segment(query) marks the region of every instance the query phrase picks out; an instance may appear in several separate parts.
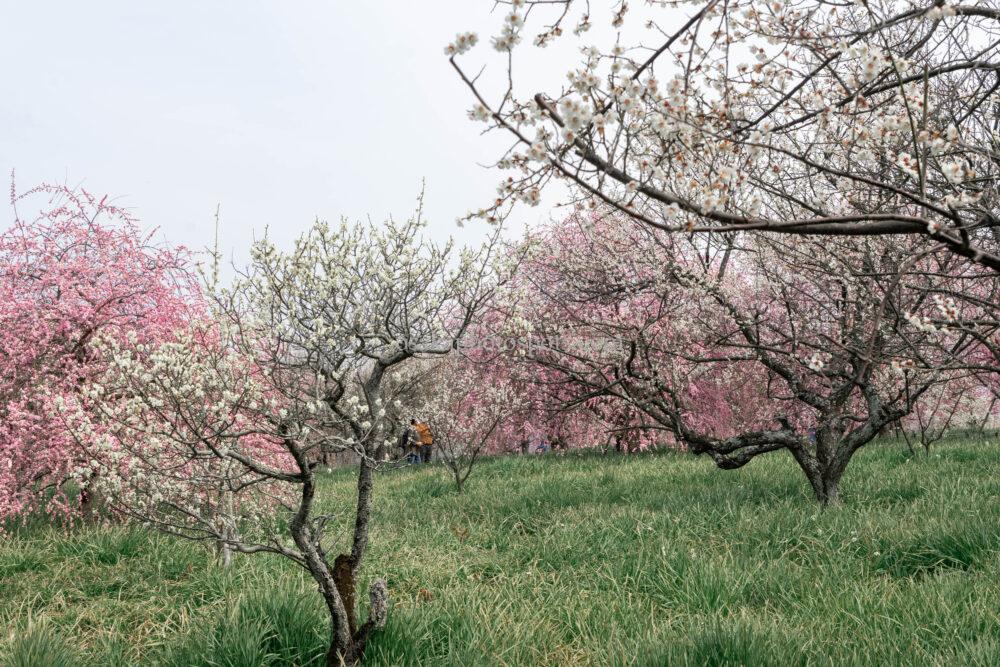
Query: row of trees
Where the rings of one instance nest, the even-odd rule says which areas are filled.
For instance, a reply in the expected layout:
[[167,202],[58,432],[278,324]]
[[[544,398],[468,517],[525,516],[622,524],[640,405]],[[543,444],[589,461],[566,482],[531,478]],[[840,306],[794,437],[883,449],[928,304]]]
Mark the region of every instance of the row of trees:
[[818,501],[837,503],[839,483],[853,454],[874,438],[915,411],[926,420],[933,413],[956,409],[960,392],[980,409],[989,408],[988,394],[996,389],[996,374],[981,371],[975,360],[985,352],[974,335],[933,322],[951,322],[979,316],[966,306],[944,301],[940,294],[960,289],[963,283],[933,263],[914,262],[908,244],[884,239],[826,239],[750,236],[715,256],[701,244],[625,223],[616,215],[582,214],[552,226],[538,242],[544,253],[523,263],[505,321],[531,330],[509,334],[541,340],[510,359],[515,374],[544,379],[538,389],[549,387],[553,405],[584,406],[597,401],[607,411],[608,399],[620,419],[630,407],[640,416],[623,427],[659,436],[712,458],[721,469],[738,468],[761,454],[787,450],[805,474]]
[[[987,346],[957,323],[980,316],[971,298],[941,298],[970,290],[943,257],[879,238],[826,240],[746,235],[717,244],[632,224],[612,210],[579,213],[504,245],[496,235],[479,250],[456,252],[421,239],[421,215],[379,226],[317,223],[287,251],[261,240],[230,286],[201,279],[190,252],[152,245],[128,214],[82,192],[42,186],[14,200],[17,209],[45,200],[41,215],[17,222],[4,235],[2,332],[4,438],[0,471],[4,520],[41,509],[66,516],[100,505],[103,511],[216,546],[224,563],[233,552],[278,554],[305,569],[316,581],[331,616],[330,665],[359,660],[370,633],[384,621],[387,594],[381,581],[372,585],[368,619],[358,621],[358,578],[367,547],[375,473],[393,461],[400,424],[413,413],[432,422],[441,455],[461,491],[480,455],[514,450],[538,433],[569,446],[589,447],[609,441],[630,449],[666,444],[709,455],[722,468],[739,467],[762,453],[789,451],[821,502],[833,503],[850,457],[888,425],[914,417],[926,430],[970,411],[996,386]],[[346,535],[328,531],[332,519],[316,509],[317,466],[328,454],[352,451],[359,462],[353,523]]]

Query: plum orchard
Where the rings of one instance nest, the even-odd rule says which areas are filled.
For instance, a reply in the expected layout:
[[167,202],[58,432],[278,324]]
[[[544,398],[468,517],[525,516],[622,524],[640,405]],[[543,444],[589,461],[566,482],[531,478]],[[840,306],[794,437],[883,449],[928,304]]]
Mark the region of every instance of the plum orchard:
[[[674,441],[713,459],[721,469],[739,468],[758,456],[783,450],[791,454],[805,475],[818,502],[838,503],[840,481],[853,455],[888,426],[908,415],[930,389],[971,377],[964,361],[978,341],[963,331],[926,324],[951,307],[933,296],[961,285],[936,273],[933,256],[916,262],[911,243],[889,243],[883,238],[817,240],[812,237],[756,236],[713,256],[682,238],[621,220],[620,216],[585,213],[536,233],[508,298],[496,301],[512,339],[525,339],[530,333],[548,342],[509,354],[504,374],[537,381],[535,391],[547,396],[551,408],[594,405],[627,419],[629,407],[640,414],[623,427]],[[614,341],[616,345],[583,345],[580,341]]]

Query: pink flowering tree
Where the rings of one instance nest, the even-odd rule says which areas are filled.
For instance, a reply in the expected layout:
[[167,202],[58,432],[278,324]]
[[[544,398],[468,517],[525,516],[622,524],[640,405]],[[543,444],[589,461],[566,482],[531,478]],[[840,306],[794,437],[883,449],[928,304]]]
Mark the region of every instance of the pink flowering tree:
[[921,397],[912,410],[899,424],[899,430],[911,453],[915,453],[915,445],[919,445],[928,456],[933,444],[941,440],[951,429],[970,426],[981,429],[994,417],[996,402],[974,375],[964,375],[934,386]]
[[558,374],[561,388],[575,393],[571,403],[584,404],[599,398],[626,403],[642,413],[631,428],[667,434],[694,453],[708,455],[721,469],[739,468],[760,455],[788,451],[807,478],[819,503],[838,503],[840,481],[853,455],[888,425],[908,414],[928,389],[951,378],[954,360],[971,339],[943,329],[913,325],[922,309],[933,308],[932,293],[950,288],[926,266],[913,266],[911,250],[874,240],[815,243],[802,237],[756,237],[728,247],[687,245],[671,235],[625,224],[613,214],[571,217],[540,236],[519,280],[523,291],[506,322],[530,330],[548,343],[532,350],[529,361]]
[[[488,306],[477,324],[462,343],[463,360],[462,368],[480,377],[483,384],[502,388],[515,405],[497,425],[494,435],[486,441],[486,450],[490,453],[528,453],[536,442],[546,441],[555,449],[598,447],[617,437],[606,419],[618,416],[616,410],[623,406],[606,401],[595,401],[569,407],[574,395],[564,386],[564,378],[550,369],[534,362],[531,352],[545,342],[534,335],[528,322],[521,317],[528,313],[519,307],[525,296],[525,270],[538,262],[530,258],[531,243],[518,243],[507,247],[510,264],[518,270],[510,282],[504,285]],[[594,408],[602,402],[604,408],[601,412]]]
[[181,249],[155,246],[129,213],[87,193],[56,186],[40,186],[22,194],[12,193],[14,223],[0,235],[0,521],[38,510],[70,516],[82,508],[67,482],[79,480],[82,500],[93,499],[75,472],[84,459],[74,439],[59,422],[57,404],[79,401],[107,365],[107,358],[95,344],[98,339],[113,341],[126,348],[168,338],[179,324],[198,315],[200,303],[196,282],[191,279],[189,256]]

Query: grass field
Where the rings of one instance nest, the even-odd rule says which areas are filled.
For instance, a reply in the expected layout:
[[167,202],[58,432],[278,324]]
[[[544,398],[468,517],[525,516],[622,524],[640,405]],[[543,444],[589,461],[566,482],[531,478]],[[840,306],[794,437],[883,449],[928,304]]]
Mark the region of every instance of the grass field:
[[[681,455],[528,457],[487,461],[475,471],[464,496],[454,495],[442,469],[434,466],[387,473],[378,479],[374,533],[365,575],[386,577],[394,605],[386,629],[369,645],[369,665],[999,665],[1000,657],[1000,445],[964,439],[941,444],[930,457],[908,458],[894,441],[863,451],[849,469],[841,488],[845,506],[820,513],[790,458],[776,456],[731,473],[715,470],[709,461]],[[323,652],[327,630],[318,595],[303,575],[272,557],[241,557],[229,572],[213,567],[211,555],[200,546],[121,527],[63,530],[35,525],[11,531],[0,546],[0,629],[0,665],[222,665],[317,664]],[[348,470],[324,479],[325,502],[334,512],[349,505],[353,481]]]

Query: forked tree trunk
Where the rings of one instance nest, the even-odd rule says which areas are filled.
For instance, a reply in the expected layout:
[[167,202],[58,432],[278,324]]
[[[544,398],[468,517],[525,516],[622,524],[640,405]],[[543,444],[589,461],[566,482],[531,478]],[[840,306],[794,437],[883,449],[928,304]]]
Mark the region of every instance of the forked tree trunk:
[[844,473],[851,458],[851,454],[843,451],[839,443],[830,453],[830,457],[825,461],[809,453],[805,453],[806,465],[800,459],[799,464],[808,479],[817,502],[825,507],[829,507],[840,504],[840,480],[844,477]]
[[[371,632],[384,626],[386,620],[388,607],[388,599],[387,588],[384,580],[378,579],[372,585],[370,592],[370,608],[368,620],[356,631],[347,635],[341,632],[343,628],[336,625],[331,625],[331,641],[326,657],[325,663],[327,667],[347,667],[361,663]],[[332,608],[328,603],[328,607],[333,613],[335,604]]]
[[841,474],[826,474],[821,479],[816,498],[819,503],[825,507],[835,506],[840,504],[839,489]]
[[367,545],[373,483],[372,466],[366,459],[362,459],[358,480],[358,501],[351,553],[338,555],[331,566],[319,549],[315,548],[317,568],[315,573],[310,562],[310,571],[319,584],[331,616],[331,640],[326,659],[326,666],[333,667],[358,664],[362,659],[366,645],[372,631],[384,626],[387,613],[387,590],[384,580],[375,580],[370,591],[370,610],[368,619],[360,627],[357,621],[357,588],[360,563]]
[[790,450],[809,482],[816,500],[824,507],[834,506],[840,504],[839,485],[853,453],[839,438],[829,438],[824,442],[818,442],[815,452],[800,447]]

